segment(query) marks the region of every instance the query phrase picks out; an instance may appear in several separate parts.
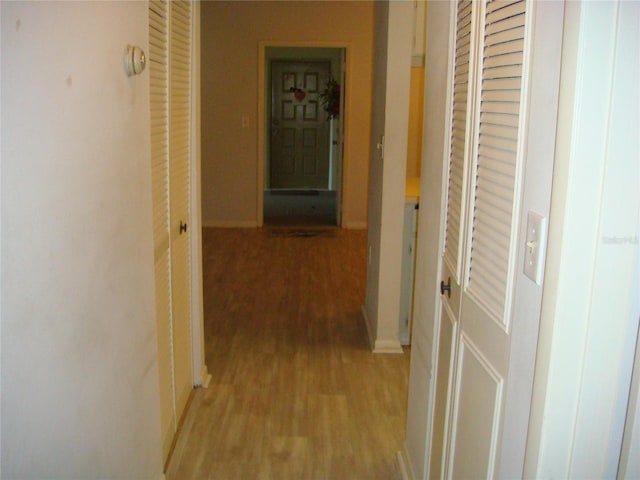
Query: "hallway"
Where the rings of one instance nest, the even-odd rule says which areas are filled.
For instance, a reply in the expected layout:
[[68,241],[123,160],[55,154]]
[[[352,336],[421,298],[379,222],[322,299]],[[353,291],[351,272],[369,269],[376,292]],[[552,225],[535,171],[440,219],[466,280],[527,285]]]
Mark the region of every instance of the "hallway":
[[206,361],[213,378],[208,389],[196,389],[167,473],[167,479],[398,479],[394,455],[402,448],[405,426],[409,355],[372,355],[367,344],[365,327],[359,310],[364,296],[366,246],[366,231],[320,229],[306,237],[286,229],[203,229],[204,292]]

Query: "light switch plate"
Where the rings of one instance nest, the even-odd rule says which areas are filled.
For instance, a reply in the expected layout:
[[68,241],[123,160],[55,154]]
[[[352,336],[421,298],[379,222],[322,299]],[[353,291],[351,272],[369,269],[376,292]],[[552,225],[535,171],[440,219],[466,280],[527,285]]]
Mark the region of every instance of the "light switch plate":
[[524,274],[538,285],[542,284],[543,269],[544,265],[546,241],[546,227],[547,219],[539,213],[530,210],[527,215],[527,224],[525,245],[524,266]]

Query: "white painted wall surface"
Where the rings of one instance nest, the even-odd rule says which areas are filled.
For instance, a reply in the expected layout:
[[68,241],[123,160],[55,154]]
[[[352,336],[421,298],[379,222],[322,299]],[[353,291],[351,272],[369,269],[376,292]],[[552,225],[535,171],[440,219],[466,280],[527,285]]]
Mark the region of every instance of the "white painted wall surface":
[[540,478],[612,478],[616,476],[628,399],[639,317],[640,191],[640,139],[640,100],[638,86],[640,82],[640,6],[638,2],[613,1],[609,2],[566,2],[565,28],[556,150],[548,248],[536,372],[525,469],[525,476]]
[[[388,24],[386,29],[376,30],[376,36],[386,37],[386,61],[375,63],[376,81],[382,81],[382,73],[378,68],[386,70],[385,83],[373,87],[384,93],[384,111],[374,112],[369,188],[369,243],[372,252],[367,277],[367,293],[365,309],[370,320],[370,335],[374,336],[374,351],[401,351],[399,339],[399,322],[403,219],[406,180],[407,138],[409,115],[409,93],[411,66],[413,7],[411,2],[391,2],[387,6]],[[380,159],[380,153],[374,146],[384,134],[384,158]],[[376,15],[386,13],[376,5]],[[379,130],[381,119],[384,123],[383,131]],[[368,285],[373,280],[375,287]],[[380,26],[377,18],[376,29]]]
[[402,263],[404,210],[405,200],[409,110],[409,98],[414,15],[412,2],[398,2],[390,1],[389,6],[386,95],[385,116],[385,136],[382,188],[380,253],[380,281],[378,299],[378,310],[377,343],[397,342],[399,337],[399,324],[401,269]]
[[147,2],[21,3],[2,2],[2,351],[1,374],[2,396],[2,473],[5,478],[159,479],[162,474],[158,394],[157,345],[155,330],[149,146],[149,98],[147,73],[128,79],[123,70],[123,55],[127,42],[147,48]]
[[[374,1],[334,1],[330,3],[310,1],[233,1],[202,1],[202,213],[204,226],[233,227],[257,227],[263,182],[259,182],[258,125],[259,81],[259,46],[261,41],[272,45],[281,44],[348,47],[347,78],[345,89],[345,127],[343,172],[342,226],[346,228],[366,228],[369,147],[371,112],[371,80]],[[242,116],[248,117],[248,126],[242,127]]]
[[370,342],[373,348],[376,338],[378,316],[377,301],[379,294],[379,281],[381,220],[383,160],[381,151],[378,145],[383,141],[385,123],[385,108],[387,69],[387,37],[389,15],[388,10],[389,2],[385,1],[375,2],[374,42],[373,47],[375,54],[373,60],[373,85],[369,172],[367,233],[368,237],[367,246],[368,252],[365,301],[363,308]]

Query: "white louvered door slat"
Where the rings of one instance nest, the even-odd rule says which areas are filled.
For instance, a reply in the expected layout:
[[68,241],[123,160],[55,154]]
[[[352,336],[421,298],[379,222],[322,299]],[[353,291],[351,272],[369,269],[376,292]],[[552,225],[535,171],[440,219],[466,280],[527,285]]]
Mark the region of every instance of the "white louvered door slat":
[[473,5],[471,1],[459,1],[457,5],[455,46],[451,111],[451,128],[449,150],[449,166],[446,219],[446,230],[444,256],[445,265],[456,282],[460,278],[461,264],[461,227],[464,221],[462,200],[464,196],[464,178],[466,170],[465,161],[468,146],[467,141],[468,105],[468,91],[471,53],[472,46],[471,37]]
[[[512,288],[515,259],[515,244],[520,186],[523,104],[523,73],[526,69],[527,2],[523,0],[474,2],[475,14],[471,34],[471,69],[469,77],[467,129],[464,133],[465,155],[462,165],[467,165],[469,175],[462,174],[461,225],[457,237],[463,248],[457,259],[463,265],[460,282],[451,281],[451,298],[443,297],[444,310],[450,319],[453,315],[455,339],[450,347],[452,358],[450,372],[446,423],[449,427],[442,477],[448,478],[493,478],[495,470],[497,446],[501,433],[506,382],[508,376],[511,342],[510,329]],[[456,170],[450,166],[449,197],[452,190],[451,172]],[[447,209],[447,218],[459,218]],[[447,222],[447,236],[454,231]],[[447,322],[441,319],[441,328],[447,327]],[[456,204],[448,198],[448,206]],[[454,261],[450,256],[445,263]]]
[[168,202],[168,29],[168,22],[166,6],[163,2],[152,1],[149,5],[149,30],[150,34],[149,45],[150,104],[153,200],[154,223],[154,241],[156,245],[156,261],[168,247],[168,238],[169,234],[168,223],[169,219]]
[[[525,2],[492,2],[486,6],[484,41],[479,79],[481,100],[478,106],[478,134],[474,165],[474,195],[471,200],[471,210],[472,214],[466,278],[468,292],[495,320],[508,330],[508,318],[510,313],[509,292],[511,281],[508,261],[496,264],[489,241],[479,241],[483,232],[475,229],[476,225],[492,223],[501,234],[500,243],[509,246],[509,255],[506,260],[511,257],[511,241],[514,223],[517,164],[521,160],[518,154],[521,87],[522,83],[523,50],[496,53],[493,47],[507,43],[512,46],[524,47]],[[482,280],[489,276],[495,280],[490,284]],[[511,82],[509,88],[505,88],[507,82]]]

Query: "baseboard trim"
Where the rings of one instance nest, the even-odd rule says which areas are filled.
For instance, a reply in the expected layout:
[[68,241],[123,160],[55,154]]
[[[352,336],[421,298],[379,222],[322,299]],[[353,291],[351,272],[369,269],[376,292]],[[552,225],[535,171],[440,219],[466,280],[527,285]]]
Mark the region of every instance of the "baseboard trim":
[[180,418],[178,421],[170,449],[164,464],[164,473],[166,474],[176,449],[178,441],[188,414],[191,408],[192,403],[194,399],[195,393],[195,389],[191,389],[187,402]]
[[208,228],[257,228],[258,226],[257,222],[252,220],[250,221],[223,220],[222,220],[214,220],[210,221],[203,221],[203,227]]
[[401,450],[403,451],[398,451],[397,454],[396,459],[398,467],[402,480],[415,480],[415,476],[412,469],[406,453],[406,449]]
[[207,365],[206,364],[202,366],[201,377],[201,383],[199,386],[202,388],[208,388],[212,378],[212,376],[208,371]]
[[371,324],[370,325],[370,320],[367,313],[365,305],[361,305],[361,311],[362,315],[365,325],[367,333],[367,337],[369,344],[370,350],[374,350],[375,338],[373,334],[373,328]]
[[349,221],[347,222],[343,222],[342,227],[346,229],[357,230],[366,230],[367,228],[367,222],[361,221]]
[[375,339],[374,328],[367,313],[365,305],[361,305],[361,311],[367,331],[367,337],[369,342],[369,346],[374,354],[404,354],[404,351],[400,342],[398,339]]
[[401,345],[399,340],[394,339],[379,340],[379,339],[375,341],[373,353],[378,354],[404,354],[404,351]]

